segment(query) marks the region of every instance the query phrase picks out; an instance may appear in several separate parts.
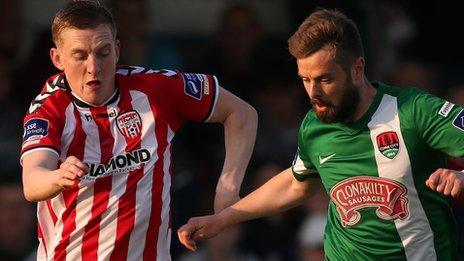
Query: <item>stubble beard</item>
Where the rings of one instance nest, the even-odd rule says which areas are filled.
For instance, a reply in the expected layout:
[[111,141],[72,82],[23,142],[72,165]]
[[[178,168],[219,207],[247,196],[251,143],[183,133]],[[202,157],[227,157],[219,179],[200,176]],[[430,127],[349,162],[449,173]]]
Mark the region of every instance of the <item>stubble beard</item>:
[[[353,84],[350,78],[347,78],[347,84],[341,102],[339,106],[335,106],[334,104],[319,99],[315,99],[311,100],[312,105],[317,117],[321,121],[325,123],[339,123],[337,122],[346,123],[352,122],[354,115],[359,104],[360,97],[359,90],[357,86]],[[322,111],[317,111],[314,104],[316,102],[321,104],[327,106],[326,110]]]

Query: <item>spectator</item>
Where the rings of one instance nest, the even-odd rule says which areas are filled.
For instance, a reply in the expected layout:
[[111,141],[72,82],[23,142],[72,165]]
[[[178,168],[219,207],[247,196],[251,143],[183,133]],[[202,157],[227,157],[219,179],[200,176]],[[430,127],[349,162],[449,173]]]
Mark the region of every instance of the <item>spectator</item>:
[[160,36],[154,35],[150,32],[149,20],[150,12],[150,8],[149,1],[145,0],[111,0],[112,10],[114,14],[116,22],[119,37],[122,46],[125,51],[121,54],[120,61],[121,64],[138,64],[150,68],[161,69],[165,68],[178,69],[183,69],[182,57],[174,46]]
[[19,179],[19,173],[15,173],[8,176],[3,172],[0,182],[0,260],[2,261],[21,260],[26,258],[33,252],[34,242],[33,237],[35,226],[33,205],[25,201],[24,198],[21,183]]

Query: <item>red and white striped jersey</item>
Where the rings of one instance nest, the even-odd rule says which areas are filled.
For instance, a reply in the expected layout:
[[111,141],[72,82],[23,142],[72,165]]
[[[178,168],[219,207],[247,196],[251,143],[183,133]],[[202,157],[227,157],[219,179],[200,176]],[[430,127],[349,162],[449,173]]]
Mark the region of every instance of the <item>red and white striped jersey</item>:
[[103,107],[92,107],[75,97],[70,90],[63,73],[53,76],[46,83],[41,93],[32,103],[24,120],[24,131],[21,157],[36,150],[50,150],[58,155],[61,162],[71,155],[83,160],[90,170],[78,183],[51,199],[37,203],[38,231],[39,237],[38,260],[170,260],[169,250],[171,234],[170,211],[171,161],[171,141],[184,120],[207,121],[214,110],[219,90],[217,79],[211,75],[183,73],[166,70],[156,71],[138,67],[119,67],[116,76],[117,91]]

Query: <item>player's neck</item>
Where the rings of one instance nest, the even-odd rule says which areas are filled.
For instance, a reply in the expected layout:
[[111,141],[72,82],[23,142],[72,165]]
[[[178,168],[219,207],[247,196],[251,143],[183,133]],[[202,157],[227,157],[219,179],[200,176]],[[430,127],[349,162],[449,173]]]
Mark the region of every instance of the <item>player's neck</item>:
[[[116,96],[119,95],[118,89],[116,87],[115,89],[109,98],[102,102],[103,103],[97,104],[91,103],[78,96],[77,94],[72,91],[71,90],[71,94],[74,98],[76,102],[77,99],[79,105],[80,105],[83,107],[102,107],[107,105],[111,103],[115,100],[116,100]],[[83,105],[85,106],[82,106]]]
[[358,107],[356,111],[354,118],[353,116],[353,121],[355,122],[362,118],[365,113],[367,112],[374,101],[375,97],[377,93],[377,89],[366,79],[364,79],[363,83],[359,88],[359,100]]

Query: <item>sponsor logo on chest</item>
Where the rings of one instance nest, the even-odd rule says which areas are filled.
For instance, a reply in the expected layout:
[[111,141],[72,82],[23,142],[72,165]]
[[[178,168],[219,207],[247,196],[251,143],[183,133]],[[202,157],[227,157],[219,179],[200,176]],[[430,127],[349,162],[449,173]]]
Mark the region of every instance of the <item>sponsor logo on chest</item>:
[[376,138],[378,150],[386,157],[390,159],[391,159],[395,158],[399,151],[399,139],[397,133],[393,131],[390,131],[379,134]]
[[87,121],[90,121],[95,119],[110,118],[115,118],[117,114],[115,109],[114,111],[114,109],[109,112],[97,113],[96,112],[93,116],[91,113],[85,113],[84,116]]
[[133,139],[140,138],[141,134],[142,126],[142,121],[140,116],[137,111],[133,110],[132,110],[120,114],[116,119],[117,125],[119,130],[124,137],[128,139]]
[[320,165],[322,165],[328,161],[336,155],[336,153],[331,154],[326,156],[319,156],[319,161]]
[[365,176],[358,176],[341,181],[333,187],[330,192],[330,196],[335,205],[340,217],[341,223],[343,227],[347,227],[355,225],[360,221],[361,217],[359,210],[367,208],[376,208],[376,215],[383,220],[404,219],[408,217],[409,213],[408,209],[407,188],[402,184],[396,181],[384,178]]
[[133,151],[129,153],[118,155],[110,159],[110,160],[107,164],[103,164],[85,163],[90,171],[86,174],[88,175],[83,176],[83,179],[92,180],[103,177],[115,174],[126,173],[141,168],[143,163],[145,163],[149,161],[151,157],[151,153],[146,149],[139,149]]

